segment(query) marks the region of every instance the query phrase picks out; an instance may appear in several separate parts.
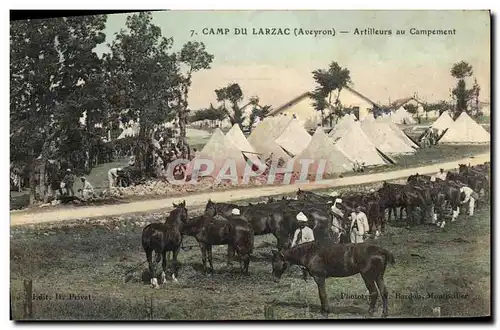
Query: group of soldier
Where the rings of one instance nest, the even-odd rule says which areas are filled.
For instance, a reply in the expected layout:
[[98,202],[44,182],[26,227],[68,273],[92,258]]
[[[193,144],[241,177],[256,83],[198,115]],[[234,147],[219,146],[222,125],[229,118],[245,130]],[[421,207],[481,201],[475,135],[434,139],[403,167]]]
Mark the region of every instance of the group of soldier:
[[[362,210],[358,205],[349,217],[350,221],[350,243],[362,243],[367,237],[370,228],[367,216]],[[312,229],[307,226],[308,218],[304,213],[300,212],[295,216],[299,224],[299,228],[295,231],[291,245],[292,247],[299,244],[307,242],[314,241],[314,233]],[[461,193],[464,197],[460,204],[468,206],[468,215],[473,217],[474,213],[475,202],[479,196],[468,186],[464,186],[459,189]],[[345,214],[336,206],[342,203],[342,199],[338,198],[339,194],[335,191],[329,194],[330,196],[336,199],[331,207],[331,211],[333,215],[342,218]],[[432,176],[431,181],[442,180],[446,180],[447,174],[444,169],[440,169],[439,172]],[[453,217],[452,222],[456,221],[459,212],[453,209]],[[374,193],[373,188],[369,192]]]

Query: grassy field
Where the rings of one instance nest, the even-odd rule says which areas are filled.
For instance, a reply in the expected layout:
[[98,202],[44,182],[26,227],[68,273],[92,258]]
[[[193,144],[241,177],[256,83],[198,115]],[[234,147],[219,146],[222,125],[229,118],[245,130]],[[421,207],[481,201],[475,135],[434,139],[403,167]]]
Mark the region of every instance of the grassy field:
[[[160,319],[178,320],[189,319],[264,319],[264,306],[273,306],[276,319],[313,318],[325,318],[319,312],[319,299],[314,281],[303,282],[300,271],[296,266],[289,269],[278,284],[272,281],[270,258],[276,241],[271,235],[257,236],[249,276],[240,275],[236,269],[225,268],[225,247],[213,247],[215,273],[211,278],[201,273],[201,252],[192,238],[185,238],[184,244],[187,249],[180,252],[181,269],[179,283],[169,282],[157,291],[149,287],[144,265],[124,276],[145,259],[140,243],[140,235],[145,222],[161,220],[161,214],[152,214],[145,217],[128,217],[99,220],[49,227],[20,227],[11,229],[11,292],[14,319],[22,319],[23,293],[22,283],[24,279],[33,279],[34,294],[38,296],[45,294],[53,300],[34,300],[33,305],[33,319],[118,319],[137,320]],[[396,264],[387,269],[385,278],[389,291],[389,317],[431,317],[433,308],[441,307],[441,316],[481,316],[490,314],[490,205],[483,205],[473,217],[460,216],[459,220],[443,229],[424,225],[409,230],[395,223],[377,243],[394,252]],[[327,280],[327,291],[333,311],[329,318],[367,318],[368,299],[346,299],[343,295],[366,295],[367,291],[360,276]],[[90,298],[86,300],[56,300],[56,295],[67,297],[72,294]],[[408,299],[409,294],[422,295],[423,299]],[[438,297],[446,294],[462,296],[457,298]],[[381,314],[381,304],[379,300],[376,316]]]

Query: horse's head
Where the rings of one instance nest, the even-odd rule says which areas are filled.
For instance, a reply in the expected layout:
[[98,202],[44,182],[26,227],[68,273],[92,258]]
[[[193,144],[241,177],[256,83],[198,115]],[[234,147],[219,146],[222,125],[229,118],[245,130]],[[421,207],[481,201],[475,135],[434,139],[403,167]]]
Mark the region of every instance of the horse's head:
[[178,204],[173,203],[173,206],[176,208],[170,213],[170,217],[182,222],[186,222],[188,219],[188,211],[186,207],[186,204],[185,200],[184,201]]
[[459,164],[459,173],[467,173],[468,171],[468,166],[465,164]]
[[272,272],[275,282],[279,282],[283,273],[288,267],[288,263],[285,258],[283,252],[277,250],[273,250],[272,264],[272,268],[273,268]]
[[296,195],[297,196],[297,200],[304,200],[305,198],[305,196],[304,191],[303,191],[299,188]]
[[205,215],[213,217],[217,214],[217,207],[216,203],[214,203],[210,200],[209,200],[206,206],[205,211]]

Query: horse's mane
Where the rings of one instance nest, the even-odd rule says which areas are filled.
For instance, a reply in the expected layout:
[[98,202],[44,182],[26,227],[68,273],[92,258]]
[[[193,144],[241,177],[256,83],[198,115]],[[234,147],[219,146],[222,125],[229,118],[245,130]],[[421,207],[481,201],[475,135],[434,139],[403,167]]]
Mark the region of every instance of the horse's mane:
[[283,248],[282,253],[284,257],[287,261],[298,261],[297,257],[301,257],[302,256],[308,252],[315,246],[319,243],[316,240],[314,241],[302,243],[290,248],[284,249]]
[[179,206],[170,212],[165,221],[165,224],[170,224],[179,222],[182,219],[179,219],[179,214],[184,211],[186,212],[186,216],[187,214],[187,208],[186,210],[185,206]]

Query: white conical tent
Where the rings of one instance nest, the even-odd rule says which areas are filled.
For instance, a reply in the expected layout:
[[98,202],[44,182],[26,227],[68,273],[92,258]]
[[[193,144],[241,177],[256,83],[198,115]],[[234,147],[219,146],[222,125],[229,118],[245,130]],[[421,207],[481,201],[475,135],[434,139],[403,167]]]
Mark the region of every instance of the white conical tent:
[[374,115],[370,113],[361,121],[364,122],[374,122],[375,120],[374,116],[372,116]]
[[353,162],[340,150],[333,143],[324,132],[322,128],[317,128],[315,133],[312,137],[310,142],[306,148],[298,155],[293,158],[294,164],[294,172],[300,172],[303,163],[300,161],[314,161],[309,165],[308,172],[310,174],[317,174],[318,168],[324,161],[325,163],[324,173],[341,173],[351,171],[353,170]]
[[297,119],[292,119],[279,137],[274,141],[290,154],[294,156],[298,154],[306,148],[309,143],[311,139],[310,135],[300,124]]
[[365,122],[367,121],[361,123],[361,127],[370,140],[371,140],[380,151],[386,154],[404,154],[415,153],[416,150],[408,145],[405,141],[400,138],[396,132],[392,129],[388,123],[382,122]]
[[341,138],[345,133],[345,132],[350,130],[352,125],[356,122],[351,119],[353,118],[351,118],[338,122],[329,133],[328,136],[335,139]]
[[349,124],[353,122],[357,121],[355,116],[352,114],[348,114],[350,115],[345,115],[341,118],[338,120],[337,124],[335,124],[336,127],[346,125],[344,124]]
[[332,130],[330,131],[328,135],[332,137],[335,133],[340,131],[348,127],[353,123],[357,121],[355,116],[352,114],[348,114],[350,115],[345,115],[341,118],[338,121],[334,126]]
[[406,143],[410,147],[418,149],[419,148],[418,144],[417,144],[405,134],[405,132],[395,124],[391,122],[387,122],[387,123],[400,139]]
[[387,163],[379,153],[374,145],[363,131],[359,122],[352,122],[348,129],[344,130],[342,134],[332,138],[335,144],[344,154],[348,156],[350,160],[354,162],[363,163],[367,166],[373,166],[384,165]]
[[[222,167],[233,162],[236,166],[237,173],[238,177],[243,176],[246,165],[246,161],[242,153],[232,142],[227,139],[219,128],[216,128],[211,137],[198,156],[188,164],[187,174],[190,175],[193,169],[193,164],[195,164],[197,159],[207,161],[212,161],[214,165],[214,171],[208,176],[216,177],[219,173]],[[199,170],[206,170],[205,165]]]
[[267,159],[272,152],[273,156],[273,159],[277,160],[278,158],[282,158],[287,161],[290,157],[275,141],[275,137],[272,136],[273,129],[275,125],[279,124],[278,122],[281,118],[268,117],[261,121],[252,132],[248,138],[248,141],[260,155],[263,160]]
[[460,143],[464,144],[475,143],[485,143],[490,142],[490,134],[480,125],[473,120],[466,112],[462,112],[461,114],[455,121],[448,129],[444,135],[439,141],[439,143]]
[[266,168],[265,167],[264,163],[258,158],[256,150],[253,147],[248,141],[241,130],[238,124],[234,124],[232,128],[226,133],[226,138],[236,146],[250,162],[262,169]]
[[401,106],[391,117],[392,122],[398,124],[412,124],[416,123],[416,122],[410,113],[409,113]]
[[269,132],[270,137],[274,139],[276,139],[284,132],[286,128],[293,119],[294,118],[290,116],[286,116],[282,115],[284,116],[275,117],[273,118],[271,130]]
[[434,123],[432,124],[431,128],[432,128],[438,131],[438,134],[441,134],[445,130],[453,125],[454,121],[453,120],[450,116],[448,112],[449,111],[444,111]]

